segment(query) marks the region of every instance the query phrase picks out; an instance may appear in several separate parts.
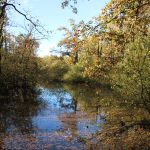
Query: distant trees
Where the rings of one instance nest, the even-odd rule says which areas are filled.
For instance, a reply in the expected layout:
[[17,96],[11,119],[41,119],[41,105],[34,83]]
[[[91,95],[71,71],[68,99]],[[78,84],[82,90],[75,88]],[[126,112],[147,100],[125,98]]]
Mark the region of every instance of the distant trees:
[[81,52],[82,42],[83,44],[82,37],[82,33],[83,35],[82,30],[81,32],[83,25],[84,27],[84,22],[81,22],[77,25],[74,20],[70,20],[70,24],[72,28],[71,31],[65,27],[63,27],[58,30],[66,32],[65,33],[65,38],[60,41],[58,45],[58,46],[62,46],[66,49],[70,51],[71,61],[72,63],[76,64],[78,61],[78,54],[80,50]]
[[39,80],[43,81],[44,82],[61,82],[63,81],[63,77],[67,72],[69,68],[69,67],[66,63],[62,57],[52,56],[45,56],[47,57],[39,58],[38,62],[39,64],[40,69],[39,67]]

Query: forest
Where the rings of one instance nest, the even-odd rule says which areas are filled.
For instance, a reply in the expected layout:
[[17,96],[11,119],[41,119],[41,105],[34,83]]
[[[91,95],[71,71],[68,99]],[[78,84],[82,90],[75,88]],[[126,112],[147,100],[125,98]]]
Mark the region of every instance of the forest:
[[[40,44],[36,34],[44,35],[46,31],[39,22],[34,20],[16,6],[15,0],[0,0],[0,106],[0,149],[14,149],[22,142],[15,144],[9,143],[10,139],[6,135],[11,135],[14,142],[18,131],[21,139],[23,135],[23,142],[30,143],[30,140],[24,140],[27,133],[31,134],[25,127],[27,124],[26,118],[30,118],[29,128],[34,125],[30,116],[36,116],[41,110],[45,110],[46,102],[41,101],[38,96],[42,93],[43,88],[50,89],[53,94],[57,92],[59,107],[70,110],[63,114],[72,116],[76,111],[76,118],[78,110],[83,108],[86,113],[93,119],[94,111],[96,115],[100,114],[101,123],[97,123],[100,129],[88,136],[77,135],[71,130],[71,136],[67,142],[72,140],[77,139],[77,143],[74,144],[72,148],[65,146],[59,149],[87,149],[91,149],[129,150],[146,150],[150,149],[150,0],[112,0],[106,4],[99,15],[87,22],[81,21],[77,24],[73,19],[69,19],[70,27],[60,27],[58,30],[64,34],[63,38],[59,41],[58,46],[64,50],[55,55],[40,57],[36,54]],[[30,25],[25,33],[20,34],[16,36],[10,33],[8,29],[10,25],[10,19],[6,12],[12,9],[24,17]],[[58,149],[57,147],[49,148],[46,145],[52,145],[52,140],[45,144],[45,140],[36,142],[28,147],[28,143],[24,145],[23,149]],[[75,0],[62,0],[59,5],[64,9],[70,7],[74,13],[78,13],[78,7],[75,5],[79,2]],[[72,98],[72,102],[68,104],[65,100],[66,96],[62,97],[68,90]],[[65,124],[69,123],[69,118],[62,116],[58,118]],[[66,134],[71,127],[67,127],[65,132],[65,128],[61,134]],[[87,129],[92,125],[84,124]],[[51,138],[50,135],[46,135],[46,138]],[[33,127],[33,133],[37,132]],[[44,143],[46,147],[40,147]],[[19,118],[22,118],[21,121],[19,125]],[[54,147],[58,144],[54,142]],[[77,147],[81,143],[82,147]],[[18,128],[24,127],[22,130]],[[38,148],[37,143],[40,145]],[[18,146],[16,149],[20,149]]]

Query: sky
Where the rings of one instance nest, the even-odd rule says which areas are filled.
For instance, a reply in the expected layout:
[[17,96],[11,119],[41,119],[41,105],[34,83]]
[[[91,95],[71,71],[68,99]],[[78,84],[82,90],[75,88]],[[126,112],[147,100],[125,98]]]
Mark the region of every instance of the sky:
[[[74,19],[76,23],[77,23],[82,20],[86,22],[87,22],[94,17],[98,16],[99,15],[102,8],[107,4],[109,0],[89,0],[91,1],[85,0],[78,0],[77,9],[78,7],[78,13],[76,14],[73,13],[70,7],[68,7],[64,9],[61,8],[61,0],[17,0],[20,5],[16,5],[17,7],[18,8],[22,11],[28,12],[33,17],[34,17],[39,20],[42,25],[48,30],[52,31],[52,32],[48,38],[48,39],[39,41],[40,45],[38,51],[38,55],[42,57],[51,54],[50,50],[60,49],[57,45],[59,41],[63,38],[63,34],[62,32],[57,30],[59,27],[63,27],[64,26],[69,28],[69,19]],[[25,22],[25,21],[24,17],[18,14],[13,11],[11,11],[10,15],[13,19],[11,20],[15,20],[15,24],[17,24],[17,27],[13,27],[10,29],[12,33],[17,34],[23,32],[23,29],[18,27],[19,26],[24,26]]]

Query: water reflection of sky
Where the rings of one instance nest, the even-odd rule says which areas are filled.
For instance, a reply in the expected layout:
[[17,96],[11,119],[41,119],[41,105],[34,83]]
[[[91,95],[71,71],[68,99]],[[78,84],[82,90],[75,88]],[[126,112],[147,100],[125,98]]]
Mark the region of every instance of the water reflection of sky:
[[[5,123],[5,128],[7,125],[7,132],[2,132],[0,139],[2,141],[4,149],[18,149],[23,147],[23,149],[29,149],[29,147],[33,147],[37,149],[42,149],[42,145],[50,146],[50,149],[65,149],[71,147],[75,149],[84,149],[84,143],[78,142],[78,137],[89,137],[93,133],[99,130],[98,125],[101,121],[100,117],[95,113],[95,115],[89,115],[86,111],[82,111],[81,107],[83,107],[82,105],[89,101],[83,100],[82,102],[83,96],[82,98],[80,93],[77,97],[80,99],[75,99],[70,91],[65,89],[61,86],[56,88],[47,88],[39,87],[40,93],[37,98],[36,96],[36,101],[39,101],[45,107],[41,107],[32,103],[28,102],[24,104],[19,103],[15,109],[15,110],[12,109],[8,111],[7,109],[3,111],[9,113],[6,115],[2,114],[4,120],[8,120]],[[9,124],[9,120],[11,120],[11,124]],[[2,110],[0,113],[4,113]],[[82,91],[82,95],[84,94]],[[86,96],[90,99],[90,97]],[[1,143],[0,146],[1,149]]]
[[[32,118],[33,124],[38,127],[39,130],[45,132],[51,132],[55,131],[66,130],[66,131],[70,130],[70,126],[72,125],[72,130],[77,130],[76,132],[81,136],[86,133],[94,133],[97,129],[98,131],[98,123],[100,123],[100,117],[98,116],[94,116],[98,118],[93,119],[93,118],[86,116],[86,118],[83,117],[85,117],[81,112],[77,112],[75,113],[73,109],[70,106],[69,108],[69,103],[71,106],[73,100],[70,94],[63,89],[64,88],[56,89],[50,89],[40,88],[41,92],[42,93],[38,96],[45,102],[46,102],[46,108],[40,111],[40,113],[36,116]],[[62,100],[63,102],[63,104],[67,107],[64,107],[61,105],[60,104]],[[73,129],[73,126],[74,127],[76,128]],[[72,118],[72,122],[71,120]]]
[[[56,89],[51,89],[53,90],[49,89],[42,88],[40,89],[41,91],[41,95],[39,97],[43,99],[47,104],[49,108],[61,111],[63,109],[60,105],[60,101],[63,101],[63,103],[68,104],[70,104],[72,102],[72,98],[70,94],[63,89],[62,88],[58,89],[60,88]],[[66,109],[67,111],[71,111],[70,109]]]

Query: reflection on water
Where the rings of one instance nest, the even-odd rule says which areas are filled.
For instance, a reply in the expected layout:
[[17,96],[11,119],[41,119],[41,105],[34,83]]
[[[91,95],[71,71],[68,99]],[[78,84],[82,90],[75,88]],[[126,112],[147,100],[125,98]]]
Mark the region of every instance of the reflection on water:
[[92,89],[85,85],[72,86],[70,85],[48,85],[44,87],[38,87],[38,92],[31,96],[22,100],[16,99],[11,100],[7,98],[5,99],[1,99],[0,112],[0,149],[45,149],[85,149],[84,139],[89,137],[99,129],[98,125],[102,122],[99,115],[99,106],[98,108],[97,103],[99,96],[105,97],[110,94],[104,90],[103,93],[101,90],[101,95],[97,93],[96,87]]
[[[142,148],[146,149],[148,147],[149,139],[149,123],[147,120],[149,117],[149,112],[144,110],[144,108],[139,108],[135,107],[132,110],[125,102],[121,103],[115,99],[111,91],[102,88],[94,87],[90,87],[86,85],[72,85],[48,84],[50,85],[39,86],[37,92],[29,96],[25,96],[22,101],[15,99],[11,100],[7,98],[3,99],[1,97],[0,106],[0,149],[50,149],[54,150],[73,149],[101,149],[107,149],[108,147],[112,149],[125,149],[126,143],[130,143],[128,149],[131,149],[140,142],[140,147],[145,144]],[[91,139],[88,142],[84,139]],[[131,130],[133,126],[135,130]],[[139,149],[138,145],[135,149]],[[138,137],[140,133],[142,136]],[[94,134],[98,131],[98,134]],[[98,145],[96,141],[99,141]],[[95,142],[95,145],[91,144]]]
[[132,150],[149,150],[150,148],[150,112],[149,110],[150,106],[141,105],[138,105],[134,103],[131,104],[127,101],[119,98],[118,100],[116,99],[110,99],[104,104],[103,102],[103,108],[105,104],[106,105],[107,105],[105,112],[106,122],[102,125],[102,129],[97,136],[97,140],[99,141],[97,144],[97,150],[99,146],[99,143],[103,143],[103,145],[106,149],[106,145],[108,146],[109,144],[109,149],[116,150],[114,149],[121,150],[119,149]]

